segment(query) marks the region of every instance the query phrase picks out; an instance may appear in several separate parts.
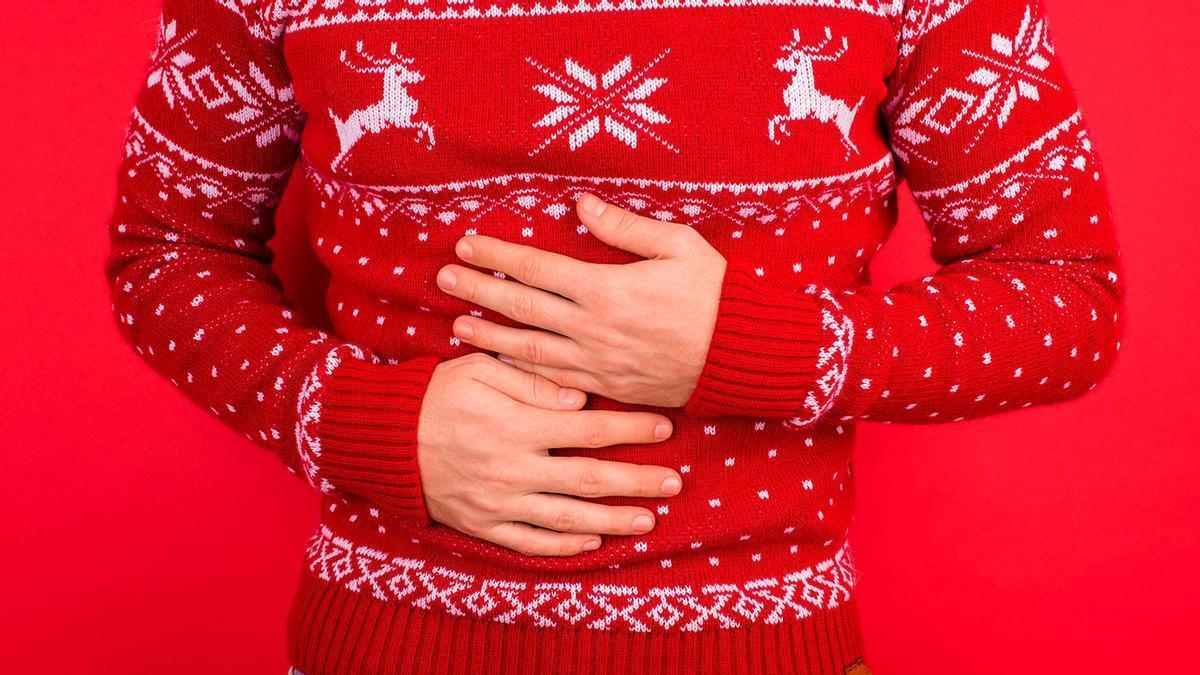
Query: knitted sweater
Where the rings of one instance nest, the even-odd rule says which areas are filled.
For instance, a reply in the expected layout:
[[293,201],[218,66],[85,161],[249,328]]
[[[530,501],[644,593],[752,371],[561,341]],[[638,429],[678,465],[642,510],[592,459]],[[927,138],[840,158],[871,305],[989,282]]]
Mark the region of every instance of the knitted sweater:
[[[851,454],[856,421],[943,422],[1064,400],[1093,388],[1116,358],[1122,286],[1102,173],[1037,0],[361,0],[166,0],[159,45],[131,119],[107,266],[120,328],[137,353],[190,397],[281,459],[323,493],[323,506],[289,624],[289,659],[306,674],[397,671],[842,672],[862,654],[853,601],[856,574],[846,542],[854,500]],[[658,527],[643,537],[607,537],[600,550],[564,559],[526,558],[429,521],[415,455],[419,407],[434,365],[472,351],[451,335],[454,317],[470,312],[511,326],[511,321],[439,292],[433,278],[463,234],[485,234],[599,263],[635,259],[592,238],[573,213],[573,199],[584,190],[638,213],[695,227],[729,262],[708,359],[687,407],[662,411],[675,422],[674,437],[658,445],[555,452],[674,467],[685,481],[674,499],[601,501],[643,504],[657,512]],[[270,266],[273,208],[293,168],[306,189],[310,242],[332,277],[326,295],[333,330],[311,328],[290,309]],[[907,179],[932,233],[937,274],[884,290],[871,287],[866,267],[895,224],[899,179]],[[642,409],[592,396],[593,409]]]

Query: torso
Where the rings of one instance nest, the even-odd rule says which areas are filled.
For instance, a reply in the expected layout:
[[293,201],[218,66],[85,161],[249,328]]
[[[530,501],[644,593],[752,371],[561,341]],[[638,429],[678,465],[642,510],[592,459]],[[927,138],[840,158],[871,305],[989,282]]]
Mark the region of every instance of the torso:
[[[679,3],[537,9],[524,2],[487,6],[434,0],[425,4],[320,2],[293,15],[283,42],[298,101],[308,116],[301,152],[312,201],[310,229],[315,251],[332,273],[328,302],[336,333],[395,360],[429,352],[450,359],[470,351],[450,334],[454,317],[478,309],[441,293],[432,282],[437,269],[454,259],[453,244],[464,234],[487,234],[592,261],[621,262],[632,258],[591,238],[573,213],[573,198],[583,189],[642,214],[692,225],[731,261],[783,286],[801,291],[813,283],[840,289],[865,281],[867,264],[895,222],[895,173],[877,114],[897,58],[891,2],[744,2],[682,7]],[[414,533],[395,523],[379,528],[367,505],[337,494],[326,498],[328,537],[314,552],[317,571],[339,555],[332,537],[344,534],[371,550],[436,564],[478,580],[503,578],[504,568],[538,572],[549,582],[577,580],[570,570],[589,570],[589,584],[703,587],[703,582],[786,586],[785,579],[816,579],[847,592],[853,576],[843,548],[853,503],[852,426],[825,424],[804,428],[752,419],[698,419],[667,410],[676,421],[675,437],[652,448],[628,446],[603,451],[604,458],[672,466],[684,474],[684,494],[653,505],[660,524],[645,538],[611,538],[595,553],[563,560],[530,560],[442,527]],[[593,396],[594,407],[636,409]],[[722,514],[735,514],[746,527],[732,527]]]

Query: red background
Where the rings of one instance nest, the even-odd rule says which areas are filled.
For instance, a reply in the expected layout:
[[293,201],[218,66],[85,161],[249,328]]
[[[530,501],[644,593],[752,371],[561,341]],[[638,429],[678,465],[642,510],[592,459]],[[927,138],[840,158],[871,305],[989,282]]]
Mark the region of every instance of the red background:
[[[118,339],[101,270],[122,134],[157,31],[156,0],[6,1],[0,6],[0,315],[4,356],[0,382],[0,662],[1,673],[283,673],[285,620],[306,537],[316,522],[316,497],[274,459],[193,406],[134,357]],[[1159,0],[1136,10],[1130,3],[1050,0],[1053,29],[1110,175],[1129,287],[1129,326],[1117,367],[1096,392],[1074,403],[955,425],[924,428],[864,425],[856,461],[860,500],[853,538],[862,573],[861,604],[869,661],[877,675],[933,674],[1200,672],[1195,636],[1200,628],[1200,458],[1197,298],[1198,88],[1195,67],[1200,6],[1190,0]],[[889,284],[930,270],[927,236],[911,208],[874,268],[879,283]],[[293,216],[283,216],[284,272],[298,296],[310,298],[315,284]]]

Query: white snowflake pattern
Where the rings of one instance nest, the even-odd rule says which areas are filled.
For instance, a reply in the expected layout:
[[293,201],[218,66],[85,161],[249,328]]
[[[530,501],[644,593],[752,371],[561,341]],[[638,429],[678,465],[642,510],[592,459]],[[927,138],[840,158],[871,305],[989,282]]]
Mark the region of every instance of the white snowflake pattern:
[[998,128],[1004,126],[1021,98],[1040,101],[1040,85],[1057,91],[1060,86],[1041,75],[1051,66],[1054,50],[1050,41],[1045,20],[1034,16],[1032,8],[1027,6],[1021,25],[1013,38],[995,32],[991,38],[992,53],[981,53],[966,49],[963,53],[982,62],[979,68],[967,77],[968,81],[984,88],[984,95],[979,101],[972,116],[972,121],[983,120],[983,124],[977,132],[971,145],[977,142],[994,121]]
[[285,139],[294,142],[299,140],[299,109],[294,100],[294,89],[290,83],[278,87],[257,64],[250,62],[243,73],[222,49],[223,55],[229,67],[224,79],[229,91],[223,98],[224,104],[234,104],[235,108],[225,113],[226,118],[238,125],[240,129],[225,136],[223,140],[228,141],[252,135],[259,147],[266,147],[278,140]]
[[964,143],[963,153],[970,153],[993,125],[997,128],[1005,127],[1020,100],[1041,101],[1043,87],[1057,92],[1061,86],[1042,76],[1052,62],[1054,50],[1050,41],[1045,20],[1036,18],[1032,9],[1027,6],[1021,26],[1013,37],[997,33],[991,36],[991,51],[987,53],[964,49],[963,55],[980,63],[958,86],[948,86],[939,93],[932,91],[941,69],[935,66],[912,87],[900,90],[887,107],[893,117],[893,145],[896,152],[906,162],[918,159],[933,166],[938,163],[924,151],[925,146],[937,135],[948,136],[963,126],[975,129],[972,138]]
[[219,46],[215,47],[224,61],[223,67],[217,69],[197,57],[192,41],[198,32],[193,30],[181,35],[176,21],[163,21],[160,28],[159,44],[147,81],[148,88],[160,87],[168,107],[179,110],[193,130],[202,128],[196,117],[197,110],[218,111],[237,128],[222,136],[222,140],[228,142],[252,135],[258,147],[265,147],[281,139],[297,141],[300,115],[291,84],[276,85],[258,65],[250,61],[242,68]]
[[[166,104],[173,109],[183,101],[194,98],[191,81],[185,72],[196,62],[196,58],[186,47],[196,34],[194,30],[179,36],[177,22],[173,20],[169,22],[164,19],[160,25],[158,44],[147,79],[147,88],[161,87]],[[190,124],[195,125],[186,109],[184,113]]]
[[552,133],[528,154],[533,157],[565,136],[572,152],[581,147],[603,130],[614,138],[632,148],[636,148],[640,137],[644,136],[657,142],[672,152],[679,152],[678,148],[652,130],[650,126],[668,124],[670,119],[645,101],[668,80],[664,77],[649,77],[650,71],[669,54],[668,48],[635,73],[631,56],[627,55],[599,76],[570,58],[566,59],[561,73],[544,66],[531,57],[525,60],[551,81],[537,85],[533,88],[556,104],[555,108],[532,125],[538,128],[550,128]]

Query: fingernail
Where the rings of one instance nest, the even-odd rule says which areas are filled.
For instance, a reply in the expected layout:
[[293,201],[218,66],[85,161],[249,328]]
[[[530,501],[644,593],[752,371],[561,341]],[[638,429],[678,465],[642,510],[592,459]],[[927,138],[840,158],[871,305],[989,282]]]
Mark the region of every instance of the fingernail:
[[444,269],[438,274],[437,281],[440,288],[447,291],[452,291],[456,285],[456,277],[454,273],[448,269]]
[[598,217],[604,213],[607,205],[597,197],[586,192],[583,197],[585,211],[593,216]]
[[599,548],[601,543],[599,539],[590,539],[585,541],[582,547],[583,551],[593,551]]
[[456,253],[461,260],[468,261],[472,258],[474,252],[472,247],[464,238],[456,244]]
[[672,427],[670,423],[663,420],[656,425],[654,434],[656,439],[663,440],[669,438],[672,432]]
[[642,534],[651,530],[653,526],[653,519],[647,515],[639,515],[633,520],[632,527],[633,531],[638,534]]
[[671,496],[678,494],[681,490],[682,485],[680,479],[673,476],[665,479],[661,486],[661,490],[664,495]]
[[471,339],[474,335],[474,330],[472,326],[465,321],[456,321],[454,324],[454,332],[456,336],[462,339]]
[[500,353],[497,357],[499,360],[509,365],[515,366],[515,360],[511,357]]
[[574,390],[564,388],[560,388],[559,395],[560,402],[567,405],[573,405],[577,403],[579,399],[579,392]]

